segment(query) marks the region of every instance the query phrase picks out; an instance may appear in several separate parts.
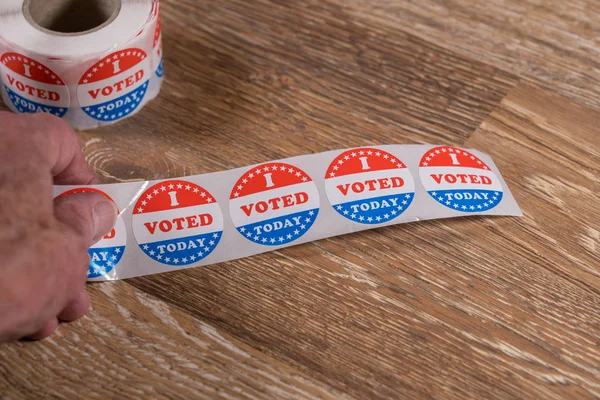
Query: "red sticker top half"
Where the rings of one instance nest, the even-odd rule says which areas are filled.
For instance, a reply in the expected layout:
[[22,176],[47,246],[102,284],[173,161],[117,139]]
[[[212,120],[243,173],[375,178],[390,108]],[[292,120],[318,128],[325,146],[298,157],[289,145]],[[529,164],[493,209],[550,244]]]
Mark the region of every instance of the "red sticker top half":
[[384,151],[372,148],[359,148],[347,151],[341,154],[333,160],[328,169],[326,174],[326,178],[331,178],[365,172],[364,163],[368,162],[368,172],[394,169],[397,168],[407,168],[404,164],[393,155]]
[[[263,164],[248,171],[236,182],[230,196],[230,200],[252,194],[266,191],[265,187],[269,190],[313,181],[304,171],[289,164],[277,162]],[[277,179],[271,179],[273,174],[277,175]]]
[[[200,186],[190,182],[178,180],[171,180],[165,183],[159,183],[146,190],[145,194],[137,200],[133,214],[139,214],[169,210],[195,206],[214,203],[216,202],[215,198],[207,191]],[[176,197],[173,197],[170,193],[176,191]]]
[[[439,146],[428,151],[428,153],[423,156],[420,162],[420,167],[435,167],[458,166],[466,168],[473,168],[477,169],[490,170],[487,164],[471,153],[461,149],[447,146]],[[456,159],[460,155],[460,162]]]
[[[103,81],[131,68],[142,62],[147,56],[146,52],[138,48],[130,48],[124,50],[115,52],[107,56],[103,59],[99,61],[87,70],[82,76],[79,83],[80,85]],[[115,66],[117,60],[119,65],[118,70]]]
[[37,82],[47,84],[64,86],[65,84],[63,80],[53,71],[42,64],[26,56],[13,52],[3,54],[0,60],[1,63],[14,72],[25,78],[31,79]]

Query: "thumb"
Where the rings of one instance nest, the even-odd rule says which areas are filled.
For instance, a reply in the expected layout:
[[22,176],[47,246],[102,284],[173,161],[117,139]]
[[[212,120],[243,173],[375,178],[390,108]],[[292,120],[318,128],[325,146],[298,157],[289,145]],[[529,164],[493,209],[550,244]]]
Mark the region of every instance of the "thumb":
[[118,213],[116,205],[101,194],[93,193],[78,193],[58,198],[54,200],[54,213],[56,218],[70,228],[87,243],[91,246],[112,230],[116,221]]

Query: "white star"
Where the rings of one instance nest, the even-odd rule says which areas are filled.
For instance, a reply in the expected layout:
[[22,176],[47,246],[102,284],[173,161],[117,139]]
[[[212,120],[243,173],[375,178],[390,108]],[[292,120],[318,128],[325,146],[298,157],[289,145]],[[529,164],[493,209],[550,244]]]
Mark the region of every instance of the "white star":
[[218,233],[214,233],[212,237],[215,239],[216,239],[220,236],[219,235]]
[[182,262],[185,263],[189,262],[188,261],[188,260],[185,256],[183,259],[182,257]]
[[155,251],[152,250],[148,253],[152,256],[155,254]]
[[149,248],[149,246],[147,245],[143,245],[143,249],[146,250],[150,249]]
[[115,251],[115,253],[119,254],[121,251],[119,248],[116,248]]
[[153,194],[157,195],[158,193],[159,195],[159,190],[158,189],[154,189],[153,192]]
[[167,188],[163,185],[163,186],[160,187],[160,190],[164,192],[164,190],[165,192]]
[[178,184],[177,185],[177,189],[182,189],[183,187],[184,186],[180,183]]
[[191,190],[191,186],[190,185],[186,185],[185,188],[187,191]]
[[169,189],[174,189],[174,185],[173,184],[169,184],[168,188],[169,186]]
[[367,220],[368,222],[372,222],[373,220],[373,218],[372,217],[368,217]]

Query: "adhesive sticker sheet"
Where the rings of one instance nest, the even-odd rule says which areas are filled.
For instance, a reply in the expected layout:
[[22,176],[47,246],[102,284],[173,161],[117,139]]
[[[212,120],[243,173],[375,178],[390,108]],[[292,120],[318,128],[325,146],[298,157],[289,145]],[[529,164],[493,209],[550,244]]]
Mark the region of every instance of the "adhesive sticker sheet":
[[[222,172],[156,181],[145,181],[84,187],[54,186],[54,196],[64,196],[73,193],[95,191],[115,202],[120,212],[115,228],[89,250],[90,262],[88,277],[90,281],[123,279],[228,261],[321,239],[384,226],[434,219],[478,215],[522,216],[519,207],[502,177],[490,157],[478,151],[445,146],[415,145],[385,145],[328,152],[285,159]],[[402,228],[397,228],[397,234],[402,236]]]
[[[0,92],[5,103],[14,113],[49,113],[64,119],[76,130],[85,130],[116,122],[135,114],[159,93],[163,77],[162,40],[158,0],[89,0],[87,15],[91,24],[107,20],[91,29],[80,32],[73,32],[69,29],[86,26],[76,20],[82,11],[74,10],[71,15],[67,14],[70,7],[77,3],[64,0],[1,0],[0,5]],[[97,8],[100,15],[89,15]]]

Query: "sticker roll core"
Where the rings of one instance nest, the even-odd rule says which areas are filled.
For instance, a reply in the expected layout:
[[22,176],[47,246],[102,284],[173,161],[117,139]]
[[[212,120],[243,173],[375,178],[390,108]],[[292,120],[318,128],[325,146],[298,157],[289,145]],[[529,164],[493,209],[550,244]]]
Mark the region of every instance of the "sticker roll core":
[[326,238],[393,225],[435,219],[470,216],[522,216],[521,211],[492,159],[479,151],[448,146],[412,145],[377,145],[308,155],[262,163],[232,170],[181,178],[81,187],[54,186],[54,197],[85,191],[100,192],[115,202],[121,213],[114,231],[90,249],[91,262],[88,275],[90,281],[117,280],[221,263]]
[[159,94],[164,74],[162,58],[163,54],[158,0],[2,0],[0,7],[0,92],[5,103],[14,113],[49,113],[64,119],[76,130],[86,130],[113,123],[135,114]]

